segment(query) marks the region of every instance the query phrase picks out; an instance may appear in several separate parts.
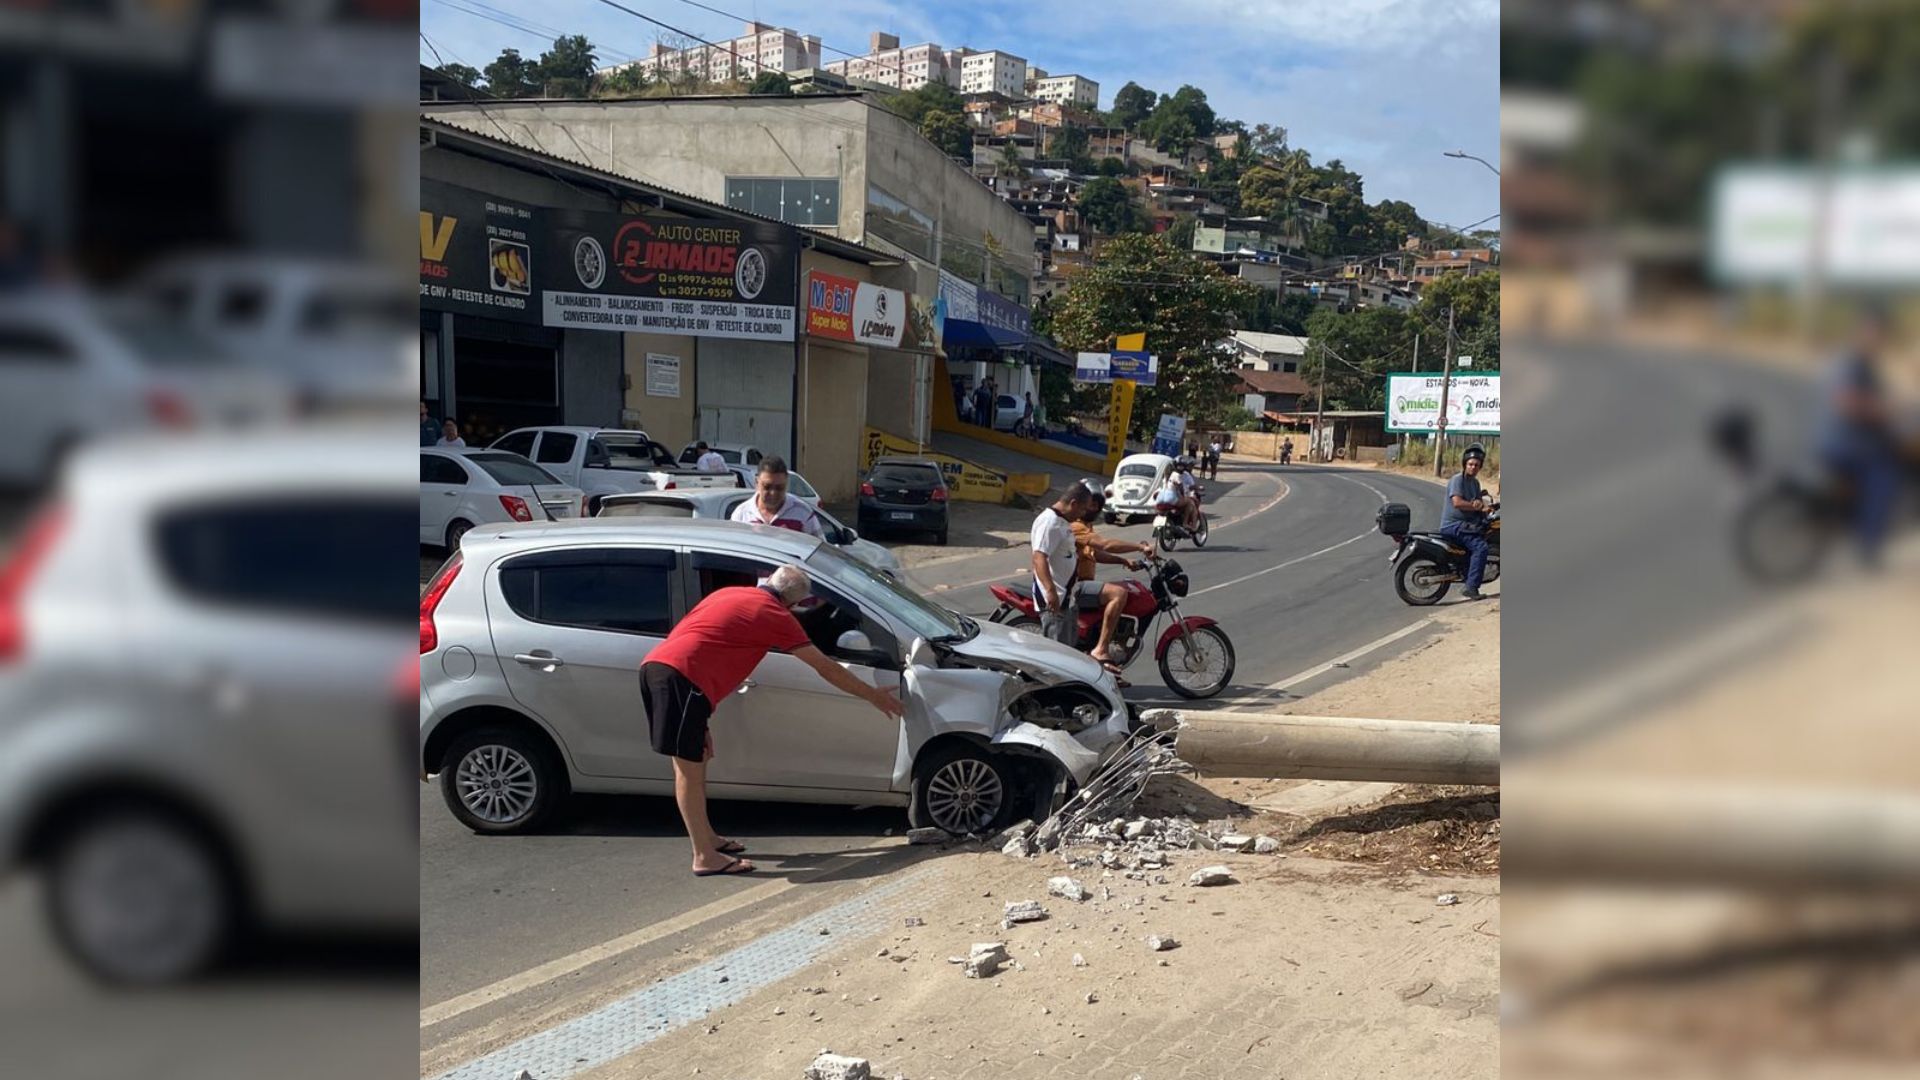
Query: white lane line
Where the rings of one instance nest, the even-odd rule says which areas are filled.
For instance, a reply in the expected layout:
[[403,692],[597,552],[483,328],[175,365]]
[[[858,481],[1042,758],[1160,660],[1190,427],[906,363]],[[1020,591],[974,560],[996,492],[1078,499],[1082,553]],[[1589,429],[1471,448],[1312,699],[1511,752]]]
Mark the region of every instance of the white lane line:
[[1286,679],[1263,688],[1264,693],[1271,694],[1280,692],[1347,665],[1360,658],[1401,640],[1434,624],[1436,620],[1430,617],[1416,622]]
[[1319,550],[1231,580],[1194,591],[1189,596],[1198,596],[1220,589],[1231,587],[1270,573],[1298,564],[1376,535],[1376,530],[1370,529],[1361,534]]
[[[834,857],[823,862],[816,870],[789,878],[769,881],[647,927],[542,964],[426,1008],[420,1014],[420,1028],[425,1029],[481,1007],[512,996],[726,914],[769,899],[801,884],[811,882],[839,871],[877,853]],[[905,840],[875,841],[890,846],[900,846]]]

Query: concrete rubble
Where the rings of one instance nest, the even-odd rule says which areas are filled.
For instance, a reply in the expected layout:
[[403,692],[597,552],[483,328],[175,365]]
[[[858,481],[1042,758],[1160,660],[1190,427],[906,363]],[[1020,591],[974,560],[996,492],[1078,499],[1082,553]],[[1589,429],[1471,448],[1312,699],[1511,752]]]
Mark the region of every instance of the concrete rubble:
[[1460,903],[1459,897],[1456,894],[1449,893],[1439,895],[1436,899],[1437,906],[1452,906]]
[[965,966],[965,973],[968,978],[981,978],[996,974],[1000,965],[1009,962],[1011,958],[1004,943],[1000,942],[974,944],[968,957],[961,961]]
[[1050,879],[1048,883],[1049,895],[1059,897],[1077,902],[1085,901],[1088,897],[1087,889],[1078,881],[1068,876],[1058,876]]
[[1275,854],[1279,852],[1282,846],[1279,841],[1272,837],[1263,835],[1256,838],[1253,849],[1256,854]]
[[1253,837],[1240,834],[1229,833],[1220,836],[1217,842],[1217,849],[1244,852],[1248,850],[1254,845],[1255,841]]
[[1039,901],[1014,901],[1006,903],[1003,914],[1003,929],[1010,928],[1016,924],[1044,920],[1049,916],[1046,910]]
[[1177,940],[1169,936],[1157,935],[1151,935],[1145,941],[1150,951],[1159,952],[1168,951],[1177,948],[1179,944]]
[[1225,866],[1213,866],[1197,870],[1189,877],[1189,884],[1196,886],[1216,886],[1228,884],[1234,881],[1230,869]]
[[920,828],[910,829],[906,835],[906,839],[910,845],[923,845],[944,843],[951,838],[945,830],[935,827]]
[[922,927],[926,925],[924,919],[916,916],[910,916],[905,918],[904,923],[905,927],[909,928]]
[[804,1080],[871,1080],[871,1065],[866,1059],[835,1054],[823,1051],[803,1073]]

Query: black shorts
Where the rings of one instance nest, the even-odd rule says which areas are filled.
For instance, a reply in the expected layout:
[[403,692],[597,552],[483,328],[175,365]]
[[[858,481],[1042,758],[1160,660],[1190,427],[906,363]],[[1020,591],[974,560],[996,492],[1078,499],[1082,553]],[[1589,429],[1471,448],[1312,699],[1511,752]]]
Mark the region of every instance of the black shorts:
[[648,720],[652,748],[658,753],[693,762],[705,761],[705,744],[712,707],[702,692],[679,671],[665,664],[643,663],[640,670],[642,697]]

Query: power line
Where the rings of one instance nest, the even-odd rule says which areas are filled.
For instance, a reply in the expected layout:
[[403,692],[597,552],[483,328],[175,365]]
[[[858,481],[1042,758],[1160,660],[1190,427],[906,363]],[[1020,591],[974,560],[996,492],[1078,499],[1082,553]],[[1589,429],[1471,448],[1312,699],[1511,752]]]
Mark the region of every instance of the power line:
[[[563,31],[476,0],[432,0],[444,7],[551,42],[567,36]],[[596,53],[616,59],[635,60],[636,56],[603,45],[597,42],[591,42]]]

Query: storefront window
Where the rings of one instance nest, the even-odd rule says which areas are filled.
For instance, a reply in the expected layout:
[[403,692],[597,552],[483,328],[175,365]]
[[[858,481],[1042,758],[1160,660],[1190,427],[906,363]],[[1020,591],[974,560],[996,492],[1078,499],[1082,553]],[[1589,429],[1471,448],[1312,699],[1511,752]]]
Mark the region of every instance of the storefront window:
[[792,224],[831,228],[839,225],[839,179],[765,178],[730,178],[727,183],[727,206]]

